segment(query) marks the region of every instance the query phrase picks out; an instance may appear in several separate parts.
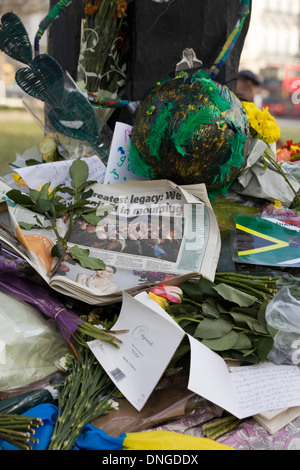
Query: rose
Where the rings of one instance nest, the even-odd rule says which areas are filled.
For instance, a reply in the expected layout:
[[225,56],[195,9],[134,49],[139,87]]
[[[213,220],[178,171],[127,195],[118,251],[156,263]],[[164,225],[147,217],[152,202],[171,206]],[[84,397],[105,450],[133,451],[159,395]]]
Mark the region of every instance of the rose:
[[181,302],[183,294],[183,292],[181,288],[177,286],[174,286],[163,284],[155,286],[149,291],[154,295],[159,296],[171,302],[176,303]]

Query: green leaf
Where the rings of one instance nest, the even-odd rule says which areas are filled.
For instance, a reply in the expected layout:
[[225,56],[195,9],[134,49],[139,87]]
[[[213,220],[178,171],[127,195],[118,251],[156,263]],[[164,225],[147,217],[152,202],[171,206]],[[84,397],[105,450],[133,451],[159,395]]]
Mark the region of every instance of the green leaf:
[[[34,217],[41,228],[42,226],[43,228],[43,224],[37,215],[34,216]],[[51,225],[50,227],[52,228]]]
[[39,199],[40,195],[40,192],[34,189],[29,189],[29,195],[33,203],[34,201],[34,203]]
[[223,283],[221,283],[216,286],[213,287],[220,296],[227,300],[237,304],[241,307],[248,307],[254,303],[257,299],[257,298],[241,291]]
[[46,199],[39,199],[33,207],[33,210],[43,214],[43,213],[48,212],[52,209],[52,206],[50,201]]
[[95,212],[94,213],[90,213],[86,214],[82,213],[81,216],[85,221],[94,226],[98,226],[97,225],[102,219],[101,217],[97,216]]
[[31,199],[28,195],[23,194],[20,190],[16,190],[15,189],[8,191],[6,194],[7,197],[16,203],[25,206],[31,206],[33,203]]
[[84,249],[79,247],[76,245],[68,249],[73,259],[77,260],[83,268],[84,267],[96,270],[103,270],[105,269],[105,265],[103,261],[96,258],[92,257],[89,256],[90,252],[88,249]]
[[31,230],[33,227],[37,227],[37,225],[36,224],[32,224],[20,221],[19,224],[19,226],[23,229],[27,230]]
[[49,200],[49,194],[50,184],[49,182],[44,184],[39,192],[39,199]]
[[268,324],[267,323],[266,327],[268,331],[268,332],[272,339],[274,339],[278,331],[279,330],[277,330]]
[[172,314],[173,315],[179,315],[192,317],[192,315],[196,317],[200,315],[197,312],[197,308],[194,306],[190,304],[182,302],[183,303],[178,303],[170,304],[167,309],[168,313]]
[[238,340],[238,336],[239,336],[236,332],[232,331],[230,331],[230,332],[220,338],[214,339],[203,339],[202,343],[211,349],[215,351],[223,351],[232,349],[234,347]]
[[221,318],[216,319],[208,318],[204,318],[201,322],[197,327],[193,337],[204,339],[220,338],[225,335],[231,331],[233,327],[233,323],[227,321]]
[[55,204],[55,212],[57,217],[58,217],[68,212],[68,208],[65,204],[59,203],[57,204]]
[[265,316],[266,310],[268,304],[268,300],[265,300],[261,305],[259,309],[258,308],[257,317],[258,322],[266,328],[267,328],[267,324]]
[[232,317],[237,325],[244,327],[248,327],[249,328],[254,332],[262,334],[268,334],[268,332],[266,328],[262,325],[254,318],[244,314],[243,313],[235,312],[230,311],[229,313]]
[[258,313],[258,309],[254,307],[233,307],[233,308],[229,310],[232,312],[237,312],[245,314],[256,319],[257,319]]
[[109,215],[107,214],[111,213],[115,206],[111,204],[107,204],[109,205],[102,205],[98,206],[96,210],[97,210],[96,214],[103,217]]
[[51,256],[54,257],[58,257],[58,258],[62,257],[63,253],[61,249],[58,244],[55,244],[52,248],[51,252]]
[[252,343],[248,336],[246,334],[242,333],[240,333],[237,342],[233,347],[233,349],[243,351],[252,349]]
[[234,359],[241,361],[242,363],[255,364],[256,364],[260,362],[258,356],[255,354],[254,353],[250,354],[245,354],[241,351],[232,349],[230,352],[230,356],[233,360]]
[[273,338],[261,337],[257,345],[257,351],[259,358],[262,362],[264,362],[273,345]]
[[202,304],[202,309],[203,313],[209,317],[215,318],[219,318],[220,316],[220,312],[218,308],[216,303],[215,303],[214,299],[208,298]]
[[76,191],[72,188],[67,187],[63,185],[59,185],[55,188],[55,192],[67,193],[68,194],[72,195],[72,196],[76,194]]
[[45,163],[34,159],[27,159],[25,162],[26,166],[33,166],[35,165]]
[[184,296],[196,301],[201,302],[204,298],[208,296],[217,298],[217,294],[213,289],[214,284],[210,281],[202,277],[201,277],[199,281],[195,282],[196,281],[188,281],[181,284],[180,286],[184,293]]
[[75,203],[68,206],[67,209],[69,211],[75,210],[77,209],[81,209],[85,206],[86,202],[85,200],[80,200]]
[[91,188],[86,191],[82,193],[81,198],[82,199],[88,199],[93,196],[94,192]]
[[75,159],[70,167],[69,172],[71,179],[71,183],[73,188],[77,190],[79,190],[83,185],[83,187],[86,185],[89,171],[87,163],[80,159],[80,158],[76,158],[78,159]]

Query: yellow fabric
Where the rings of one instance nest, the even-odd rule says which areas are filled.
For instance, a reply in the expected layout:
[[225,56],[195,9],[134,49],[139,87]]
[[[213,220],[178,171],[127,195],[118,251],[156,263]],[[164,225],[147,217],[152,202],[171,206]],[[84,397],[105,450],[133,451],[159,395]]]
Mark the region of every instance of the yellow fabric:
[[127,433],[123,443],[123,449],[126,450],[234,450],[233,448],[219,443],[211,439],[192,436],[182,434],[170,431],[159,430],[157,431],[150,431],[131,433]]

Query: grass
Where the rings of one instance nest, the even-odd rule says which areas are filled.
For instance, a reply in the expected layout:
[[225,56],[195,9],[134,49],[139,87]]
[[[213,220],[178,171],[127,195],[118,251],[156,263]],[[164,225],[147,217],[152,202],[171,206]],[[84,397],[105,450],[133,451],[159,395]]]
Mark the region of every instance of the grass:
[[2,175],[8,172],[10,168],[8,163],[12,163],[15,160],[17,153],[22,155],[26,150],[36,145],[38,146],[43,136],[43,131],[36,122],[26,116],[27,112],[18,112],[15,119],[13,116],[13,111],[2,111],[0,114],[0,174]]
[[284,143],[288,140],[292,140],[295,143],[300,141],[300,129],[298,130],[294,128],[283,128],[285,129],[281,129],[281,139]]

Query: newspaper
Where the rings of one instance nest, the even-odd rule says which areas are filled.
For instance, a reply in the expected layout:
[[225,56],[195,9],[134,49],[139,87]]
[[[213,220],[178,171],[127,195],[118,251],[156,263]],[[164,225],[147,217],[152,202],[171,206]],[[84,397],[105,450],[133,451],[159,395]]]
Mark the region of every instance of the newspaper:
[[[97,226],[93,226],[80,219],[75,222],[68,240],[69,248],[75,245],[89,250],[89,256],[100,259],[105,263],[107,269],[94,271],[82,267],[78,262],[71,258],[62,261],[54,275],[49,274],[56,261],[51,255],[51,250],[56,241],[56,236],[49,223],[43,216],[12,202],[4,196],[10,188],[1,181],[0,190],[2,201],[6,200],[9,217],[10,241],[6,233],[0,231],[0,238],[20,252],[25,249],[27,261],[54,290],[93,305],[102,305],[122,300],[122,291],[135,294],[157,283],[179,283],[188,278],[202,275],[210,280],[214,279],[220,251],[220,232],[204,184],[188,185],[179,186],[167,180],[155,181],[131,181],[115,184],[92,184],[89,189],[94,190],[90,202],[96,204],[99,213],[110,206],[110,211]],[[45,228],[25,230],[20,228],[20,222],[34,224],[37,216]],[[63,238],[68,228],[68,222],[62,218],[58,220],[57,231]]]

